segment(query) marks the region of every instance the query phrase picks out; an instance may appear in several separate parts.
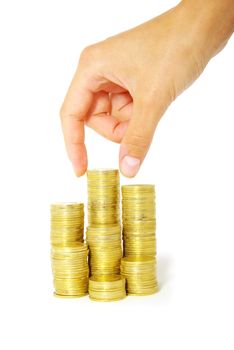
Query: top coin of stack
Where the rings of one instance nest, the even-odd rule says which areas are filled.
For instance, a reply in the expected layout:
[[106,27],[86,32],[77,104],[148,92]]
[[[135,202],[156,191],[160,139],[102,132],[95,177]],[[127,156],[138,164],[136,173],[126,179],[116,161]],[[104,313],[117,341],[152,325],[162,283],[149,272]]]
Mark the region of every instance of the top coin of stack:
[[120,220],[119,215],[120,210],[119,207],[119,174],[118,170],[105,170],[100,169],[96,170],[87,170],[88,188],[88,218],[89,226],[97,227],[110,226],[118,224]]
[[51,205],[51,242],[52,246],[68,246],[76,242],[83,242],[84,228],[84,207],[83,203],[56,203]]
[[125,257],[137,257],[150,256],[155,257],[156,253],[156,244],[155,231],[156,227],[155,212],[155,190],[154,185],[126,185],[122,187],[122,208],[123,228],[124,250]]

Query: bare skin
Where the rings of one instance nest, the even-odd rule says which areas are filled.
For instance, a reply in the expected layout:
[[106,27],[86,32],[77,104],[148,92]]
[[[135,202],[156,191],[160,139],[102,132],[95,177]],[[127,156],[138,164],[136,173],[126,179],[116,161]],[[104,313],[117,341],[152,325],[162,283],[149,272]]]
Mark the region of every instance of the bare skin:
[[234,31],[234,0],[184,0],[174,8],[163,14],[135,28],[88,47],[82,52],[77,69],[61,109],[61,120],[67,151],[77,176],[83,175],[87,168],[87,154],[84,142],[84,130],[85,124],[109,140],[120,143],[119,164],[121,172],[126,176],[131,177],[136,175],[149,149],[157,124],[172,101],[198,78],[211,58],[223,48]]

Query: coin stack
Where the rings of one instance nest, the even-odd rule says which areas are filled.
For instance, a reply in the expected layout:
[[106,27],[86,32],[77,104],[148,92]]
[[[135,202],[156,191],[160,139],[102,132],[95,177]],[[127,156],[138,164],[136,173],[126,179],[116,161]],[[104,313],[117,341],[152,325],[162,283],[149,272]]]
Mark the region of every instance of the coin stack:
[[107,276],[94,276],[90,277],[89,282],[89,295],[91,300],[100,301],[115,301],[120,300],[126,297],[125,283],[125,279],[123,277],[116,275],[111,275]]
[[53,246],[51,251],[52,267],[53,274],[54,278],[55,295],[63,297],[80,297],[86,295],[88,291],[88,285],[89,271],[87,259],[88,253],[88,249],[86,244],[80,242],[76,242],[66,247]]
[[84,207],[83,203],[57,203],[51,205],[51,246],[52,244],[51,255],[52,269],[54,280],[55,295],[63,297],[78,297],[87,294],[88,288],[89,271],[87,258],[88,256],[88,250],[87,245],[83,243],[84,221]]
[[88,220],[89,226],[93,226],[97,227],[110,226],[119,224],[120,220],[119,197],[119,174],[118,170],[101,170],[91,170],[87,171],[88,189]]
[[155,212],[155,189],[153,185],[126,185],[122,187],[122,211],[123,229],[124,251],[124,256],[127,257],[134,256],[132,257],[150,256],[155,257],[156,253],[156,242],[155,231],[156,227]]
[[87,171],[88,189],[88,226],[86,232],[86,243],[84,243],[84,205],[80,203],[58,203],[51,205],[51,257],[54,280],[55,295],[62,297],[79,297],[89,293],[90,299],[97,301],[113,301],[122,299],[127,295],[148,295],[156,293],[158,289],[156,270],[156,241],[155,232],[156,228],[155,207],[155,189],[153,185],[132,185],[122,186],[122,214],[124,255],[123,259],[120,215],[119,170],[101,170],[91,170]]
[[[127,283],[127,290],[130,295],[142,295],[151,294],[157,291],[156,268],[156,242],[155,231],[156,227],[155,210],[155,189],[153,185],[127,185],[122,187],[122,214],[123,228],[124,258],[121,263],[121,274],[126,277]],[[152,269],[156,269],[153,274]]]
[[121,274],[126,280],[126,284],[127,294],[130,295],[140,296],[149,295],[156,293],[158,289],[157,281],[156,276],[156,262],[155,258],[151,257],[126,257],[121,260]]
[[71,243],[78,242],[83,242],[84,228],[84,207],[83,203],[56,203],[51,205],[51,245],[62,245],[66,246]]
[[120,227],[120,203],[119,174],[118,170],[107,170],[102,169],[98,170],[90,170],[87,172],[88,188],[88,225],[86,233],[86,238],[90,253],[89,260],[91,276],[89,284],[89,288],[90,298],[94,300],[106,301],[122,299],[126,294],[123,285],[123,280],[120,275],[120,264],[122,256],[121,225]]
[[120,262],[122,257],[121,236],[121,228],[119,224],[115,226],[105,227],[98,227],[88,226],[86,233],[86,238],[90,253],[90,267],[91,275],[111,275],[120,273]]

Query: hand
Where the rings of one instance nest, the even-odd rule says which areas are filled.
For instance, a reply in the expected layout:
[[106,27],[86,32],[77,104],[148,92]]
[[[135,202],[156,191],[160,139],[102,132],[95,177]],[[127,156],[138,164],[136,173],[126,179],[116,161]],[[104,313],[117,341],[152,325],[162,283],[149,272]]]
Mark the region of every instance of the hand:
[[[146,155],[149,148],[157,125],[161,117],[173,100],[193,82],[201,73],[211,57],[224,45],[231,34],[231,29],[223,30],[228,26],[225,18],[217,24],[217,18],[210,18],[210,8],[206,8],[202,0],[191,1],[187,0],[181,3],[176,7],[154,19],[133,29],[86,48],[81,55],[78,67],[62,107],[61,112],[62,125],[68,154],[77,175],[83,175],[87,168],[87,155],[84,143],[84,125],[91,127],[97,132],[112,141],[120,143],[120,152],[119,159],[121,172],[126,176],[131,177],[135,176]],[[212,19],[216,25],[215,30],[210,31]],[[213,6],[215,1],[206,1]]]

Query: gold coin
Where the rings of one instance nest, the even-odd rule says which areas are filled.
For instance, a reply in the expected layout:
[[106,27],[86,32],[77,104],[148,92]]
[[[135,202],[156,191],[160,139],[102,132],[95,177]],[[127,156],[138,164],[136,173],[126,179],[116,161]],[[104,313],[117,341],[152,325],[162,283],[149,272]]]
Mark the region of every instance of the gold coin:
[[79,298],[83,297],[88,295],[88,293],[77,295],[60,295],[54,292],[54,296],[58,298],[66,299]]
[[127,185],[122,187],[122,210],[123,232],[124,253],[125,257],[142,257],[146,256],[151,257],[156,257],[156,239],[155,232],[156,228],[155,211],[155,189],[154,185]]
[[74,242],[83,242],[84,228],[84,203],[55,203],[51,205],[51,231],[50,235],[51,239],[51,244],[53,245],[60,246],[58,245],[64,246]]
[[126,278],[126,285],[127,293],[131,295],[147,295],[155,293],[158,289],[156,274],[156,259],[152,257],[147,256],[143,256],[139,257],[133,256],[135,257],[126,257],[121,260],[121,275]]
[[91,275],[112,275],[120,272],[120,263],[122,256],[121,228],[120,225],[115,225],[111,226],[106,226],[98,227],[88,226],[86,233],[86,238],[90,253],[89,261],[90,267]]
[[119,174],[118,170],[114,169],[97,169],[93,170],[87,170],[88,190],[88,221],[90,226],[108,226],[117,224],[120,222],[120,218],[119,199],[120,195],[119,182]]
[[52,270],[54,278],[54,284],[55,294],[61,296],[81,296],[87,294],[88,290],[89,269],[87,257],[88,257],[88,249],[87,244],[77,242],[67,246],[52,246],[51,251],[51,256]]
[[91,300],[100,301],[115,301],[120,300],[126,297],[125,283],[125,279],[121,276],[117,275],[112,275],[106,276],[103,275],[99,276],[94,276],[90,277],[89,282],[89,295]]

